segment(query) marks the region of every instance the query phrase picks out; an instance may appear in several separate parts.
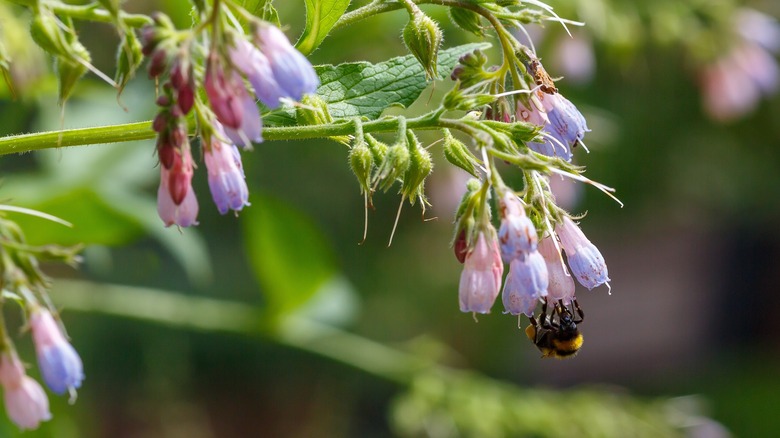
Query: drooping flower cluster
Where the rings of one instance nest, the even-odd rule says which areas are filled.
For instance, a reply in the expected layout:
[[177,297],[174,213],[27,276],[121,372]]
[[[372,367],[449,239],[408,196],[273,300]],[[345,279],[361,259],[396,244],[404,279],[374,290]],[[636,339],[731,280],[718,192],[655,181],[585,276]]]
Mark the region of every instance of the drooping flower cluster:
[[[220,213],[225,215],[228,210],[240,211],[248,202],[248,191],[237,145],[245,148],[262,141],[262,121],[257,100],[270,109],[277,108],[285,100],[296,101],[317,90],[319,80],[312,66],[304,56],[294,48],[281,30],[268,23],[257,20],[253,23],[251,40],[238,28],[212,32],[205,59],[197,57],[206,49],[191,39],[181,40],[168,17],[160,14],[154,16],[154,24],[144,28],[142,32],[144,54],[150,57],[149,74],[155,78],[169,78],[162,84],[162,94],[157,100],[160,110],[152,126],[158,133],[157,148],[162,178],[158,191],[158,213],[166,226],[175,225],[182,227],[196,225],[199,208],[192,186],[195,165],[189,139],[188,114],[194,108],[213,199]],[[203,103],[196,92],[200,83],[203,87],[209,103]]]
[[[12,332],[2,316],[7,304],[19,304],[28,318],[24,328],[31,331],[39,369],[45,383],[53,393],[60,395],[69,394],[71,402],[75,401],[76,393],[85,377],[80,356],[67,339],[63,329],[47,306],[43,304],[51,301],[46,292],[49,282],[37,263],[39,259],[56,260],[71,264],[76,264],[78,248],[67,248],[51,245],[37,247],[26,242],[22,231],[17,224],[0,215],[0,281],[3,285],[0,301],[0,379],[6,411],[11,421],[22,429],[34,429],[52,417],[47,396],[40,384],[26,374],[25,368],[8,333]],[[17,210],[30,214],[40,214],[29,210],[17,208]]]
[[[507,314],[532,316],[541,299],[561,300],[566,304],[575,299],[575,288],[572,276],[584,287],[591,289],[609,282],[607,266],[601,253],[584,235],[578,226],[567,216],[562,217],[552,236],[548,235],[539,242],[537,228],[526,214],[524,207],[515,193],[505,187],[497,190],[501,224],[497,233],[490,223],[483,223],[471,247],[466,246],[468,228],[463,226],[455,243],[456,256],[465,252],[466,256],[459,289],[460,308],[462,312],[488,313],[501,287],[501,275],[504,263],[509,264],[509,272],[504,283],[502,298]],[[567,258],[571,274],[567,271],[557,241]]]

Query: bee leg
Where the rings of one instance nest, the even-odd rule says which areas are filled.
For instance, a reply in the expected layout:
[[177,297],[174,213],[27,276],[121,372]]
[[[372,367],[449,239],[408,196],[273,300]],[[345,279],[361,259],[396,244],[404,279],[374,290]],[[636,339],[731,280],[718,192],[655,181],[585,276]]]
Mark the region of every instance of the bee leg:
[[573,309],[574,309],[579,317],[579,320],[574,320],[574,322],[578,324],[584,321],[584,313],[582,309],[580,307],[576,299],[575,298],[572,302]]
[[533,341],[535,345],[538,343],[538,340],[540,332],[539,328],[540,326],[534,316],[529,316],[529,319],[531,324],[534,328],[534,337]]

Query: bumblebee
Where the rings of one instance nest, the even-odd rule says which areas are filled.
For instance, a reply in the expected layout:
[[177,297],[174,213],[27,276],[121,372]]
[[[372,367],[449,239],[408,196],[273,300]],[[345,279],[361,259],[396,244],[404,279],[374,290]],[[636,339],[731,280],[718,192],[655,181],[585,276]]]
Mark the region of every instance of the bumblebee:
[[[582,346],[583,337],[576,325],[584,321],[584,313],[575,299],[571,304],[571,310],[560,300],[556,303],[548,318],[547,311],[547,303],[545,299],[540,316],[539,322],[533,316],[529,317],[531,324],[526,328],[525,332],[528,337],[542,353],[542,358],[553,358],[562,359],[574,357]],[[572,315],[576,312],[578,320]]]

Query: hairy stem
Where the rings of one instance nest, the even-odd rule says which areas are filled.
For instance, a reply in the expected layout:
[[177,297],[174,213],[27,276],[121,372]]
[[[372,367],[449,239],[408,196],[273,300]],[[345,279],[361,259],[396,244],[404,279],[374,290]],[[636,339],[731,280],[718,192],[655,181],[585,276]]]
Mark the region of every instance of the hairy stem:
[[[158,134],[151,129],[152,121],[146,121],[126,124],[64,130],[8,136],[0,139],[0,155],[3,155],[64,147],[111,143],[153,139]],[[349,135],[355,133],[355,125],[350,119],[322,125],[295,126],[283,127],[268,127],[263,130],[263,136],[267,141],[286,140],[298,140]],[[435,111],[419,117],[405,120],[408,129],[426,130],[449,126],[459,129],[460,125],[451,120],[439,118],[441,112]],[[363,123],[362,128],[365,133],[386,132],[396,131],[401,123],[401,117],[388,117]]]
[[[47,2],[46,7],[51,9],[55,14],[68,17],[79,20],[109,23],[114,21],[109,11],[98,7],[96,3],[84,5],[72,5],[59,2]],[[125,25],[138,28],[152,23],[152,19],[146,15],[140,14],[131,14],[120,11],[120,18]],[[8,0],[11,2],[25,6],[32,7],[35,2],[30,0]]]

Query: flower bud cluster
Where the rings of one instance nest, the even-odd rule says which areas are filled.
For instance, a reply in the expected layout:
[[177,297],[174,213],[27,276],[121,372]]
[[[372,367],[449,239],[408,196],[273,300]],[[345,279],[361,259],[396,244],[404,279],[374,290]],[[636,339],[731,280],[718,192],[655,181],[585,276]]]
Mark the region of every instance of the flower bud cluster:
[[[26,244],[21,229],[14,223],[0,216],[0,235],[4,243],[0,247],[0,280],[3,284],[3,295],[11,293],[26,310],[28,325],[31,331],[40,373],[45,383],[53,393],[60,395],[68,393],[73,401],[84,378],[83,365],[78,353],[66,338],[61,325],[57,323],[52,313],[40,303],[50,302],[45,290],[49,282],[38,266],[37,259],[59,260],[72,264],[77,262],[76,248],[70,249],[53,246],[35,247]],[[49,408],[49,402],[45,391],[37,381],[28,376],[11,340],[4,320],[0,317],[0,379],[6,411],[11,421],[21,429],[34,429],[52,417]],[[0,301],[0,312],[4,303],[9,301],[4,299]]]
[[[268,23],[257,20],[252,23],[252,36],[247,36],[235,29],[219,30],[215,26],[207,49],[198,45],[192,36],[184,39],[165,15],[155,14],[153,23],[141,30],[142,51],[149,59],[149,76],[164,79],[158,103],[160,109],[152,128],[158,132],[157,149],[160,162],[161,180],[158,192],[158,213],[166,226],[175,225],[182,227],[196,225],[199,208],[192,186],[195,165],[190,145],[188,115],[194,109],[198,121],[204,160],[208,171],[209,186],[218,211],[224,215],[229,210],[240,211],[248,202],[248,191],[237,146],[246,147],[262,142],[262,121],[257,99],[270,109],[279,107],[284,100],[297,101],[317,90],[319,79],[309,61],[292,46],[282,31]],[[202,85],[209,107],[202,101],[197,92]]]

